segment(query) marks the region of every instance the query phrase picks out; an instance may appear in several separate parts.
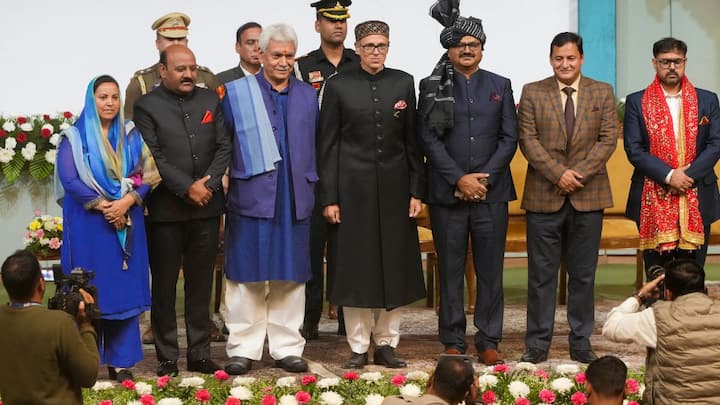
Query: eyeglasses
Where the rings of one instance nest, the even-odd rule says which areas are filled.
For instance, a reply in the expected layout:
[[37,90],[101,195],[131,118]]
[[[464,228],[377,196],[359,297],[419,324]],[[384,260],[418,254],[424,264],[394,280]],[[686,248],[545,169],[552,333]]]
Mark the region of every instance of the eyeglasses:
[[466,42],[461,42],[457,44],[452,46],[454,48],[460,50],[465,50],[463,49],[468,48],[472,51],[476,51],[480,49],[481,47],[481,42],[477,41],[473,41],[475,42],[470,42],[464,43]]
[[685,63],[687,60],[687,58],[679,58],[677,59],[655,59],[656,63],[660,66],[665,69],[670,68],[671,65],[673,65],[677,68],[683,67]]
[[384,54],[388,52],[389,44],[366,44],[364,45],[360,45],[360,48],[366,53],[370,54],[377,50],[380,54]]

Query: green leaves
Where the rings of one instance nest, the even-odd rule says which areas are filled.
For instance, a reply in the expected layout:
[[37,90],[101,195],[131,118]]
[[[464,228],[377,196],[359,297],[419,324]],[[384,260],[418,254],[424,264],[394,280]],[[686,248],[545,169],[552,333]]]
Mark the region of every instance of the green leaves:
[[21,153],[15,153],[12,159],[8,162],[2,164],[2,170],[5,177],[9,184],[13,184],[17,180],[21,174],[26,162],[24,158]]

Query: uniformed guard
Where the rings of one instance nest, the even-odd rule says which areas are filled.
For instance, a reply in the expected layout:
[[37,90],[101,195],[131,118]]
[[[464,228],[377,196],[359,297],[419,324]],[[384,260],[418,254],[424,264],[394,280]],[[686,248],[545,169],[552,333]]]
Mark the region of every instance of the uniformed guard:
[[[172,44],[182,44],[187,46],[188,42],[187,35],[190,22],[190,17],[185,14],[177,12],[173,12],[165,15],[154,21],[151,28],[156,31],[156,37],[155,44],[159,53]],[[125,100],[124,115],[126,119],[132,119],[134,104],[140,96],[145,94],[157,87],[161,80],[158,67],[158,62],[153,65],[135,72],[126,89],[125,96]],[[196,86],[212,89],[217,88],[217,82],[212,72],[207,68],[203,66],[198,66]]]
[[[348,7],[352,0],[319,0],[310,5],[316,9],[315,29],[320,35],[321,44],[319,48],[297,59],[295,66],[295,76],[311,85],[319,94],[325,80],[336,73],[359,67],[359,58],[355,51],[344,47],[344,43],[347,33],[347,20],[350,16]],[[323,259],[324,249],[327,237],[327,223],[322,217],[320,207],[315,207],[311,224],[311,258],[312,278],[306,285],[305,319],[302,330],[303,336],[307,339],[318,339],[318,326],[321,315],[323,303]],[[342,311],[336,312],[335,306],[331,304],[330,317],[337,315],[339,319],[338,334],[345,334]]]

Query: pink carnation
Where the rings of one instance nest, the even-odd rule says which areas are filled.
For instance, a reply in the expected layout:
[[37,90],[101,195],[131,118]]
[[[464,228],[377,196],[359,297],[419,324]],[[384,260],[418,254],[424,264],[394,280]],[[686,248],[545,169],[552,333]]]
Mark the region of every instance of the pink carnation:
[[356,380],[360,377],[359,376],[356,372],[349,371],[344,373],[343,378],[347,380]]
[[539,399],[545,403],[552,403],[555,401],[556,397],[553,391],[546,389],[544,389],[539,392]]
[[145,394],[140,397],[140,401],[142,404],[143,405],[155,405],[155,401],[153,396],[150,394]]
[[542,379],[547,380],[549,377],[549,373],[546,371],[541,369],[534,371],[533,375]]
[[51,238],[48,246],[52,249],[55,250],[59,249],[61,246],[61,241],[56,237],[52,237],[54,238]]
[[318,382],[317,381],[316,377],[313,375],[306,375],[301,377],[301,384],[304,386],[314,383]]
[[576,383],[579,384],[584,384],[586,381],[586,377],[585,373],[581,372],[577,373],[574,378]]
[[122,382],[122,386],[127,389],[130,390],[134,390],[135,388],[135,383],[131,380],[127,379]]
[[630,401],[626,404],[629,405],[638,405],[640,404],[636,401]]
[[626,381],[625,385],[626,389],[626,393],[633,394],[638,393],[639,391],[640,386],[638,382],[638,381],[633,378],[628,378]]
[[33,212],[34,215],[36,216],[40,216],[42,215],[42,211],[39,209],[35,209]]
[[493,367],[493,373],[507,373],[509,370],[509,366],[508,366],[504,364],[498,364]]
[[195,399],[201,402],[207,402],[209,401],[211,397],[210,392],[206,389],[201,389],[197,391],[195,395]]
[[113,405],[112,400],[103,400],[101,401],[100,401],[98,405]]
[[497,398],[496,399],[496,394],[491,390],[484,392],[482,396],[482,402],[487,405],[495,403]]
[[517,398],[514,403],[516,405],[531,405],[531,403],[527,398],[519,397],[521,398]]
[[36,229],[35,236],[36,238],[40,239],[44,237],[44,230],[42,229],[38,229],[37,231]]
[[299,391],[295,394],[295,398],[298,403],[302,404],[309,403],[311,399],[311,395],[308,392],[304,391]]
[[587,399],[586,395],[582,392],[577,391],[570,398],[573,405],[583,405],[587,403]]
[[214,376],[217,380],[222,381],[228,380],[229,378],[229,374],[225,371],[221,369],[214,372]]
[[171,379],[171,377],[167,375],[166,375],[158,378],[156,383],[158,388],[160,389],[164,389]]
[[238,399],[234,397],[228,397],[225,402],[225,405],[241,405],[241,401]]
[[403,385],[404,385],[407,380],[406,376],[399,374],[394,376],[393,376],[390,381],[392,385],[399,387]]
[[261,403],[263,405],[276,405],[276,403],[277,401],[275,396],[271,395],[267,395],[262,398]]

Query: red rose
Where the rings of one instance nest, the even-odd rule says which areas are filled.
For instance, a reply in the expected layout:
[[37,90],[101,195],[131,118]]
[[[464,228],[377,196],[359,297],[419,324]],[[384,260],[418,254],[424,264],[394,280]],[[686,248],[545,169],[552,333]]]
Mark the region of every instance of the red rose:
[[492,391],[491,390],[484,393],[483,392],[482,399],[483,403],[487,405],[495,403],[497,398],[496,399],[496,394]]
[[312,375],[304,375],[301,380],[301,384],[304,386],[314,383],[317,381],[316,377]]
[[[1,129],[0,130],[0,138],[4,138],[7,137],[7,132]],[[2,405],[2,403],[0,403],[0,405]]]
[[241,401],[238,399],[234,397],[228,397],[226,400],[225,405],[241,405]]
[[171,379],[171,377],[167,375],[166,375],[158,378],[156,383],[158,388],[161,389],[165,388],[165,387],[169,382]]
[[356,380],[360,377],[359,376],[356,372],[349,371],[345,373],[344,372],[343,378],[347,380]]
[[574,378],[576,383],[579,384],[584,384],[586,381],[586,377],[585,373],[581,372],[577,373]]
[[267,395],[262,398],[261,403],[263,405],[276,405],[277,400],[276,400],[275,396],[271,395]]
[[201,389],[197,391],[195,395],[195,399],[201,402],[207,402],[209,401],[211,397],[210,392],[206,389]]
[[51,130],[47,128],[43,128],[41,131],[41,136],[46,139],[50,137],[52,135],[52,131]]
[[155,405],[155,401],[153,396],[150,394],[145,394],[140,397],[140,402],[144,405]]
[[71,112],[67,111],[66,110],[63,114],[64,118],[69,119],[73,117],[73,114]]
[[50,115],[46,114],[43,115],[43,120],[47,122],[51,120],[51,119]]
[[18,143],[25,143],[27,140],[27,134],[23,132],[19,132],[16,136],[16,139]]
[[16,118],[17,123],[19,124],[23,124],[27,122],[27,118],[20,116]]
[[126,388],[126,389],[133,390],[135,389],[135,383],[131,380],[127,379],[122,382],[122,386]]
[[217,380],[222,381],[228,380],[229,378],[229,374],[223,370],[222,369],[220,370],[215,371],[214,376]]
[[390,381],[392,385],[399,387],[401,387],[406,382],[407,378],[403,375],[398,374],[398,375],[393,376]]
[[311,395],[308,392],[304,391],[299,391],[295,394],[295,398],[298,403],[302,404],[309,403],[311,399]]

